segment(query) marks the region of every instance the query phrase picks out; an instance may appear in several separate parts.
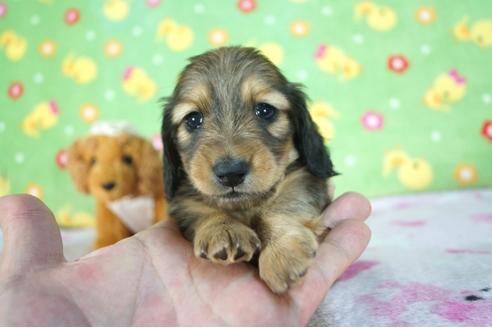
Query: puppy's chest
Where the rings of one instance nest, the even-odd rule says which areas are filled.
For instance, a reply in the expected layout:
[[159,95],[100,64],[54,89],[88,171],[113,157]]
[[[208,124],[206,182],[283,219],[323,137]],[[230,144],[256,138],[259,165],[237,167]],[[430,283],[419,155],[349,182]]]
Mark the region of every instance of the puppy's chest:
[[252,209],[230,210],[222,210],[228,217],[234,220],[236,220],[250,227],[257,225],[262,215],[262,213],[261,209],[257,208],[250,208]]

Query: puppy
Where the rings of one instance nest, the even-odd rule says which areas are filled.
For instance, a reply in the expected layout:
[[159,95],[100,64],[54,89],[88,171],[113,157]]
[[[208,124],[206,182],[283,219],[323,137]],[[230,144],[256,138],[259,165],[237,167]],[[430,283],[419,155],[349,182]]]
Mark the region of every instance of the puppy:
[[297,84],[290,83],[270,61],[253,48],[230,47],[217,49],[192,58],[180,76],[173,93],[167,100],[162,128],[164,151],[164,170],[166,194],[169,201],[169,215],[176,220],[185,237],[193,242],[195,255],[221,264],[249,261],[258,254],[259,275],[273,292],[282,293],[305,274],[318,248],[317,238],[325,229],[320,223],[320,213],[331,202],[327,193],[327,179],[336,174],[322,139],[306,108],[306,97]]

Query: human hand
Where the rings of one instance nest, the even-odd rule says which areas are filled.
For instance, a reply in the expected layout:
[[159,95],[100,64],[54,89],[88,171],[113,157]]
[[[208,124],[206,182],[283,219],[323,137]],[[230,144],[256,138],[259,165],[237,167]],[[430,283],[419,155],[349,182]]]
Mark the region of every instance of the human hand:
[[353,261],[359,257],[369,241],[370,231],[363,221],[370,215],[370,204],[362,195],[348,192],[335,200],[324,212],[324,223],[332,229],[321,244],[314,263],[300,283],[294,286],[281,296],[273,294],[259,278],[256,267],[243,263],[226,266],[217,265],[195,257],[190,243],[183,238],[173,222],[164,222],[111,246],[93,252],[74,262],[66,262],[63,255],[61,236],[53,216],[47,207],[36,198],[26,195],[16,195],[0,198],[0,224],[4,233],[4,246],[0,263],[0,325],[96,325],[100,326],[119,325],[305,325],[335,281]]

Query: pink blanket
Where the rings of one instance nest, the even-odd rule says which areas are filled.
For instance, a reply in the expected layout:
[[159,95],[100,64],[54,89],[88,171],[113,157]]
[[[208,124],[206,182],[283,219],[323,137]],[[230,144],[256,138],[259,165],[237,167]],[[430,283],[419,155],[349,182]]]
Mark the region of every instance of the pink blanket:
[[311,320],[310,325],[339,326],[492,326],[492,189],[482,190],[438,193],[409,196],[388,197],[373,200],[373,213],[368,222],[373,232],[373,237],[366,252],[340,278]]

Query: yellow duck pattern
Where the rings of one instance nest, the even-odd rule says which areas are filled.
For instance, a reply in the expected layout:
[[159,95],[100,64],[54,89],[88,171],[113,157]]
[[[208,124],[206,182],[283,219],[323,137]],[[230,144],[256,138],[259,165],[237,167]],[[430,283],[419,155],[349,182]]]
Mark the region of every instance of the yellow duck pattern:
[[466,78],[459,73],[456,69],[452,69],[447,72],[440,75],[436,78],[432,86],[429,88],[424,97],[424,102],[427,107],[439,111],[449,111],[452,105],[462,99],[466,93]]
[[480,47],[492,47],[492,19],[486,20],[478,20],[470,25],[469,22],[469,18],[466,16],[458,22],[454,28],[454,35],[459,41],[466,42],[470,41],[476,43]]
[[139,101],[143,102],[147,101],[154,96],[157,90],[157,87],[154,81],[150,79],[146,72],[139,68],[130,67],[126,69],[123,78],[123,88],[125,92],[132,96],[136,97]]
[[387,178],[394,170],[398,170],[398,178],[401,184],[408,189],[413,191],[424,190],[432,182],[433,176],[432,168],[426,159],[416,158],[412,158],[405,152],[399,149],[387,151],[384,157],[383,174]]
[[127,0],[105,0],[103,6],[103,12],[106,18],[111,21],[120,21],[127,17],[127,16],[129,12],[130,8],[129,4]]
[[355,16],[356,20],[365,19],[369,27],[374,30],[379,31],[388,31],[394,28],[397,22],[397,16],[395,12],[391,7],[377,4],[371,1],[362,1],[355,5]]
[[166,18],[161,21],[158,26],[156,34],[157,40],[161,41],[163,40],[170,49],[174,51],[183,51],[187,49],[192,45],[193,39],[193,33],[192,29],[188,26],[179,24],[174,20],[170,18]]
[[27,47],[27,42],[25,38],[19,35],[15,32],[11,30],[7,30],[0,34],[0,47],[4,50],[5,54],[10,61],[16,62],[22,59],[26,53]]
[[47,130],[53,128],[56,123],[58,122],[60,113],[58,105],[56,101],[50,100],[51,101],[46,101],[39,104],[26,116],[22,122],[22,130],[27,136],[35,138],[40,138],[42,130]]
[[331,120],[340,118],[340,113],[335,110],[331,105],[325,102],[321,101],[313,102],[309,107],[309,111],[312,118],[318,127],[323,138],[325,143],[329,143],[335,136],[335,126]]
[[339,48],[335,46],[325,44],[321,44],[316,51],[315,58],[317,64],[319,68],[323,71],[336,76],[339,80],[343,81],[352,79],[359,75],[361,71],[361,65],[356,61],[347,55],[346,55],[344,51]]
[[62,71],[64,75],[70,78],[74,81],[79,84],[86,84],[92,82],[96,78],[97,74],[97,65],[94,60],[87,56],[75,56],[71,54],[64,58],[62,66]]

